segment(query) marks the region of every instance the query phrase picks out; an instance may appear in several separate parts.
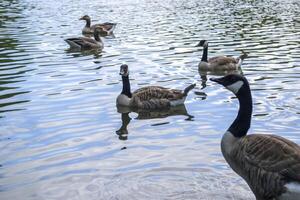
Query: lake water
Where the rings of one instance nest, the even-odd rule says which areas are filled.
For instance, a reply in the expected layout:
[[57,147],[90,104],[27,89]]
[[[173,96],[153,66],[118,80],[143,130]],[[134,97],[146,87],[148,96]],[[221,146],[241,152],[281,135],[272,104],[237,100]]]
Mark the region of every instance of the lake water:
[[[244,62],[242,68],[251,85],[254,104],[254,109],[251,133],[277,134],[300,144],[300,2],[296,0],[246,1],[188,0],[184,1],[132,0],[125,1],[117,0],[112,1],[92,0],[87,1],[71,0],[58,1],[22,0],[1,0],[0,5],[0,200],[30,200],[53,199],[62,200],[148,200],[152,199],[169,200],[254,200],[253,196],[245,182],[227,165],[220,151],[220,142],[222,135],[236,116],[238,103],[229,91],[205,79],[215,75],[199,73],[197,67],[202,55],[202,48],[195,47],[199,40],[206,39],[210,42],[208,56],[225,55],[238,56],[244,51],[250,55]],[[197,87],[190,93],[184,106],[166,112],[146,113],[136,113],[117,109],[115,101],[122,88],[119,67],[123,62],[129,65],[132,90],[149,84],[181,89],[192,83],[197,83]],[[69,37],[80,36],[84,23],[78,20],[84,14],[90,15],[93,22],[118,22],[114,37],[104,38],[105,47],[103,52],[71,52],[64,40]]]

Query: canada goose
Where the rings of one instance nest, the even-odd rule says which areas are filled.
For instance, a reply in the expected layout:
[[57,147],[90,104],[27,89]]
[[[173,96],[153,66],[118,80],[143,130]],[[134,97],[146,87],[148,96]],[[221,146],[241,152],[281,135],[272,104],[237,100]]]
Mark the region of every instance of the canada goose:
[[256,197],[257,200],[300,200],[300,148],[297,144],[282,137],[274,135],[256,134],[246,135],[248,130],[250,127],[252,111],[252,99],[249,84],[246,78],[240,75],[234,74],[230,74],[220,78],[212,78],[209,79],[222,85],[235,94],[239,101],[240,106],[237,117],[223,136],[221,143],[221,147],[222,153],[225,159],[234,171],[242,177],[246,181]]
[[99,35],[99,34],[102,29],[101,27],[98,27],[95,29],[94,36],[95,39],[94,39],[86,37],[70,38],[65,40],[70,46],[70,48],[74,48],[83,50],[94,49],[103,49],[104,45]]
[[202,46],[203,48],[203,52],[201,61],[198,66],[198,69],[201,70],[212,70],[210,71],[219,70],[236,70],[240,68],[243,61],[247,56],[247,54],[245,53],[241,55],[237,58],[230,57],[224,56],[219,56],[208,59],[208,41],[204,40],[202,40],[195,46],[197,47]]
[[84,15],[78,20],[85,20],[86,22],[86,24],[82,30],[82,33],[85,34],[90,34],[94,33],[95,28],[97,27],[101,27],[102,28],[102,32],[101,30],[100,35],[104,36],[109,35],[111,35],[117,24],[115,23],[111,23],[107,22],[100,24],[95,24],[91,26],[91,19],[88,15]]
[[131,93],[129,78],[129,72],[127,64],[123,64],[120,68],[120,75],[122,76],[123,88],[121,94],[117,98],[117,102],[116,100],[117,105],[132,107],[142,109],[157,109],[168,108],[172,106],[175,106],[183,104],[189,91],[195,87],[195,84],[191,84],[191,85],[184,89],[184,91],[174,89],[170,89],[158,86],[150,86],[141,88]]

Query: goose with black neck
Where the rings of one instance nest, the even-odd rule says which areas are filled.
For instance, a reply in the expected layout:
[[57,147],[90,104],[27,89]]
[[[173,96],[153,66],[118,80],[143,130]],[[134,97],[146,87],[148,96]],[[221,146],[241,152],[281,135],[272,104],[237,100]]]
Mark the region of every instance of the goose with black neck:
[[220,56],[212,57],[208,59],[208,41],[206,40],[202,40],[195,46],[198,47],[203,47],[203,52],[201,60],[198,66],[199,71],[200,70],[207,71],[224,71],[228,70],[229,71],[236,70],[240,69],[241,65],[242,65],[243,61],[247,56],[247,55],[248,54],[244,53],[237,58],[230,57],[226,56]]
[[232,169],[246,181],[256,197],[257,200],[299,200],[300,196],[300,147],[295,143],[280,136],[263,134],[256,134],[246,135],[251,125],[252,109],[252,99],[250,87],[246,78],[237,74],[230,74],[220,78],[211,78],[210,80],[222,85],[236,95],[239,101],[240,107],[237,116],[226,132],[222,137],[221,146],[222,153],[225,159]]
[[140,88],[136,90],[132,93],[131,90],[129,76],[129,71],[128,66],[125,64],[120,66],[120,74],[122,77],[123,88],[121,93],[122,94],[118,95],[116,103],[120,106],[126,106],[134,108],[155,110],[156,109],[166,109],[175,106],[184,104],[186,98],[188,94],[195,86],[195,84],[190,85],[183,90],[172,89],[166,88],[159,86],[149,86]]

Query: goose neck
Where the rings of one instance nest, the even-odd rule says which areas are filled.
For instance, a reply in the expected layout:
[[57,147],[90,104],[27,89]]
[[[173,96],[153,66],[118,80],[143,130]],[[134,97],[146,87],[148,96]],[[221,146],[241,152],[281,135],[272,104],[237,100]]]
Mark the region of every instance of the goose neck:
[[86,26],[84,27],[90,28],[91,24],[91,20],[90,19],[86,19]]
[[206,62],[208,61],[208,54],[207,56],[208,52],[208,45],[203,47],[203,52],[201,61]]
[[244,86],[238,91],[237,95],[239,102],[239,109],[237,117],[235,119],[231,125],[228,130],[230,132],[236,137],[242,137],[246,135],[249,129],[251,124],[252,110],[252,99],[251,92],[249,86]]
[[126,76],[122,76],[123,88],[121,94],[123,94],[129,97],[130,99],[132,96],[130,85],[129,77],[128,75]]
[[101,42],[101,39],[98,32],[96,31],[94,31],[94,37],[96,41]]

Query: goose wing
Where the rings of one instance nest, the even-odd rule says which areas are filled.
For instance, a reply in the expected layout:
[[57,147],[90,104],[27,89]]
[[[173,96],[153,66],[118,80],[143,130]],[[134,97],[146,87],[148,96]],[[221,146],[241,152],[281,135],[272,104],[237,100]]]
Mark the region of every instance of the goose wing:
[[98,47],[97,41],[91,38],[84,37],[81,37],[77,38],[70,38],[66,40],[68,40],[75,43],[80,46],[82,47],[80,48],[87,49],[94,48]]
[[133,94],[141,93],[141,92],[150,90],[161,89],[166,89],[164,87],[158,86],[146,86],[148,87],[143,87],[138,89],[133,92]]
[[92,25],[91,28],[93,30],[95,30],[96,27],[100,27],[102,28],[106,31],[111,31],[109,32],[113,31],[116,25],[116,23],[112,23],[106,22],[105,23],[97,24]]
[[102,27],[108,31],[113,31],[116,25],[116,23],[104,22],[106,23],[101,24]]
[[137,97],[142,101],[146,101],[152,99],[167,99],[172,100],[181,99],[183,96],[183,91],[174,89],[170,89],[158,86],[150,86],[148,87],[144,87],[137,90],[132,95]]
[[287,181],[295,181],[300,182],[300,148],[297,144],[286,139],[282,137],[273,135],[248,135],[242,139],[242,145],[245,145],[242,152],[244,153],[245,162],[266,172],[275,173],[282,176]]
[[146,110],[153,109],[165,109],[170,107],[171,105],[171,101],[176,100],[182,99],[184,97],[184,93],[181,90],[169,89],[163,87],[157,86],[151,86],[147,87],[141,88],[135,91],[132,95],[132,99],[131,104],[133,107],[137,107],[141,109],[148,109]]
[[236,59],[232,57],[222,56],[216,56],[218,57],[213,57],[208,60],[209,63],[215,65],[227,65],[233,63],[233,64],[237,64],[237,60]]

